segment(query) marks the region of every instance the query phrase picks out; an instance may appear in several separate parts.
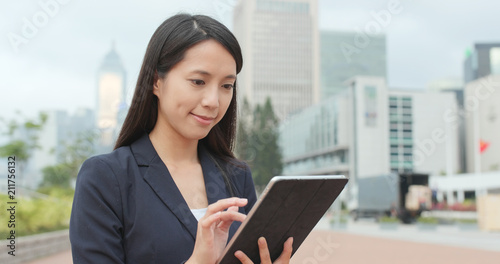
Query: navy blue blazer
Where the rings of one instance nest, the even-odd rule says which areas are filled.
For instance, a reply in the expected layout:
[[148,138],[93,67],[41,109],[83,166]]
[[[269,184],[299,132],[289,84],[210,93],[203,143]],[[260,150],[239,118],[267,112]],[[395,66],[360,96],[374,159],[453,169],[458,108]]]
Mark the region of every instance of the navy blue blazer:
[[[157,154],[147,134],[128,146],[121,147],[110,153],[90,158],[84,162],[78,174],[70,223],[70,237],[74,264],[89,263],[95,264],[108,263],[171,263],[180,264],[191,256],[194,246],[197,229],[197,222],[169,173],[167,168]],[[205,148],[199,146],[199,157],[204,177],[208,201],[209,205],[223,198],[230,197],[221,173]],[[222,163],[231,178],[236,196],[249,199],[247,206],[240,208],[240,212],[247,214],[256,201],[256,196],[254,186],[249,168],[243,163],[232,164]],[[230,228],[229,239],[233,236],[240,223],[235,221]]]

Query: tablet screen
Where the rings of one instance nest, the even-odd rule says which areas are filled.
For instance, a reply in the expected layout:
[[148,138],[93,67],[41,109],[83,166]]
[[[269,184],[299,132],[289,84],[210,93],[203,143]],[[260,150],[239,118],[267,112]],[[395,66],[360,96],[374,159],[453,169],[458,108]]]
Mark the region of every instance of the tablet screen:
[[240,249],[255,263],[260,263],[259,251],[257,241],[259,237],[265,237],[268,245],[272,261],[276,260],[282,252],[284,242],[290,237],[294,237],[292,256],[341,192],[349,179],[341,175],[326,175],[324,176],[281,176],[273,177],[259,199],[226,247],[224,255],[219,264],[227,264],[240,263],[233,253]]

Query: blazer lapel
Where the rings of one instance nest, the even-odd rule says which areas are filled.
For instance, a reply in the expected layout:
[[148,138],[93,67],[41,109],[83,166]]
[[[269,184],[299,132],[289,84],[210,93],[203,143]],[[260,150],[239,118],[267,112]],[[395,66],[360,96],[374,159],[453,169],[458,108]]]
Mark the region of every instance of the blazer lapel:
[[[151,188],[161,200],[186,228],[194,239],[196,238],[197,226],[197,221],[176,185],[167,168],[158,155],[151,142],[147,133],[130,146],[139,167],[147,167],[143,176],[144,179]],[[221,173],[219,169],[205,147],[199,145],[198,150],[198,154],[202,168],[207,196],[208,204],[216,203],[214,202],[228,197],[227,189]]]
[[178,219],[182,223],[192,236],[193,240],[196,238],[197,224],[197,220],[191,212],[186,202],[178,189],[167,168],[157,154],[149,138],[148,134],[146,134],[131,145],[131,149],[137,162],[140,167],[148,167],[143,175],[143,178],[160,199]]

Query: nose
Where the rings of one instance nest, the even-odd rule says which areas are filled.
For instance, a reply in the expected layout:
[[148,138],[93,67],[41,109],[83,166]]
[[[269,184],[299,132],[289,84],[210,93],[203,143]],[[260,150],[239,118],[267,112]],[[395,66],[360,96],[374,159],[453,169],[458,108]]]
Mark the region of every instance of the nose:
[[203,97],[201,103],[203,107],[206,107],[211,109],[215,109],[219,107],[219,92],[220,92],[217,86],[215,85],[211,85],[213,86],[207,87],[204,91]]

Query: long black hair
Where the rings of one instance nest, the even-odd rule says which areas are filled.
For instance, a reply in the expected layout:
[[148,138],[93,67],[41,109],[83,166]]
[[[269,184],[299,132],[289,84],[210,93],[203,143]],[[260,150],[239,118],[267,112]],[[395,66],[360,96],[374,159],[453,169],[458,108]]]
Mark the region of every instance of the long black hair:
[[[225,47],[235,60],[237,74],[241,70],[243,61],[240,47],[234,35],[224,25],[212,18],[202,15],[179,14],[169,18],[160,25],[153,35],[148,45],[138,79],[130,108],[128,112],[116,143],[115,148],[129,145],[145,133],[150,133],[156,124],[158,113],[158,98],[153,93],[153,84],[159,78],[163,78],[173,66],[182,60],[187,49],[202,41],[210,39],[215,40]],[[235,82],[232,99],[226,113],[219,123],[213,127],[206,137],[200,140],[200,144],[204,145],[213,154],[218,158],[228,161],[234,158],[233,150],[236,127],[237,106],[236,101],[236,84]]]

